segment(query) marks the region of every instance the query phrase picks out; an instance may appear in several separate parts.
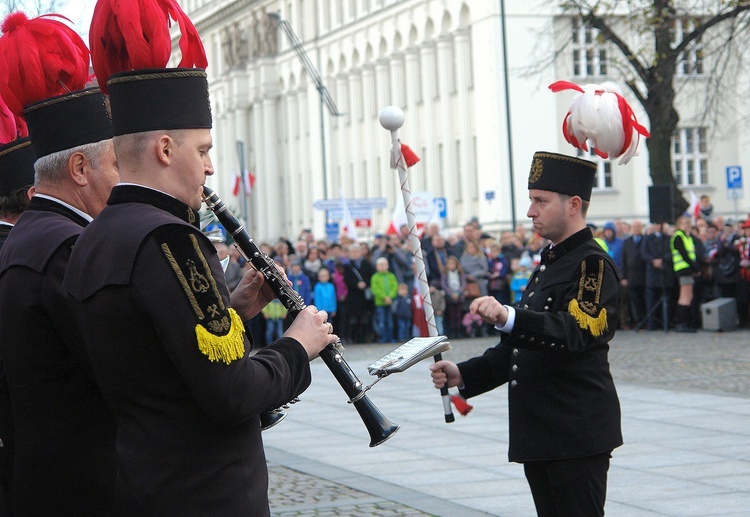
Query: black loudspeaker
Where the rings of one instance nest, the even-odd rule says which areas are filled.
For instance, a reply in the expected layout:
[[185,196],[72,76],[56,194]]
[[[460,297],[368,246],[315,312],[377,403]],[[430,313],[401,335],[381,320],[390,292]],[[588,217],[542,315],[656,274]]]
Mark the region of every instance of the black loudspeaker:
[[671,185],[655,185],[648,187],[649,193],[649,210],[650,222],[659,224],[662,223],[674,224],[676,220],[674,206],[674,193]]

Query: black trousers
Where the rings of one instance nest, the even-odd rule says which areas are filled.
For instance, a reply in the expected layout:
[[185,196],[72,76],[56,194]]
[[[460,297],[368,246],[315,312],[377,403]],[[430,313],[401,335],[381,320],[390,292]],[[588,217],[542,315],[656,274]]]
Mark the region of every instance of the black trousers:
[[526,462],[524,465],[525,475],[530,486],[538,517],[590,517],[603,516],[606,497],[607,475],[611,456],[610,452],[587,457],[564,460]]

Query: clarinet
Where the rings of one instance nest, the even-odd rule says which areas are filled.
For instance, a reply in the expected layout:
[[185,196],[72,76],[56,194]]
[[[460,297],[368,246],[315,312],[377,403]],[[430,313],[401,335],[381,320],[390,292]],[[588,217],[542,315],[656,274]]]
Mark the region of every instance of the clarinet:
[[[279,271],[274,261],[266,254],[261,251],[247,233],[243,225],[228,209],[224,203],[212,189],[204,186],[204,201],[227,231],[234,239],[235,245],[252,267],[262,273],[267,283],[292,317],[296,317],[307,305]],[[339,342],[327,345],[319,354],[338,382],[359,414],[371,437],[370,447],[374,447],[384,442],[394,434],[401,426],[388,420],[369,399],[366,394],[367,389],[357,377],[342,355],[343,346]]]

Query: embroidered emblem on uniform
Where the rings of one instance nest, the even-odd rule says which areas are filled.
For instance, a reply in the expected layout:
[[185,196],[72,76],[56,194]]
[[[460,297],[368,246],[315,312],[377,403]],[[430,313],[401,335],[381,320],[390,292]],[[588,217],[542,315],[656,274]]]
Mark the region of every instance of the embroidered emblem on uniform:
[[197,267],[192,260],[188,260],[187,264],[190,274],[190,278],[189,278],[191,289],[196,292],[201,293],[205,293],[209,288],[209,283],[205,276],[198,272]]
[[533,159],[529,174],[528,183],[531,184],[535,183],[539,181],[542,175],[543,171],[543,160],[540,158]]
[[580,328],[589,330],[593,336],[599,337],[608,329],[606,309],[599,306],[604,268],[604,260],[593,255],[581,262],[579,287],[577,297],[569,302],[568,311],[576,320]]
[[189,208],[188,209],[188,219],[187,217],[188,222],[192,224],[196,222],[195,212],[193,209]]
[[221,361],[229,365],[233,360],[241,359],[245,354],[244,327],[241,318],[232,308],[228,308],[224,303],[221,292],[212,273],[208,262],[195,235],[191,233],[188,244],[185,240],[178,242],[162,243],[161,248],[180,284],[196,317],[195,333],[199,350],[211,361]]

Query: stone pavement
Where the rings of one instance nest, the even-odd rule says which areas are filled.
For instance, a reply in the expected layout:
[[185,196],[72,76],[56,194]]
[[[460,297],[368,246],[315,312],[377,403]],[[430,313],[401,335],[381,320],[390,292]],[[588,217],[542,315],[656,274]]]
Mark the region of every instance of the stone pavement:
[[[507,462],[507,401],[505,387],[472,399],[473,412],[451,424],[444,424],[439,394],[431,385],[426,362],[382,380],[367,394],[383,415],[402,426],[386,443],[371,449],[366,428],[321,360],[313,361],[313,383],[281,424],[264,433],[271,480],[271,509],[274,516],[310,515],[355,516],[410,515],[466,516],[497,515],[506,517],[535,515],[533,502],[520,465]],[[625,445],[614,451],[609,474],[607,516],[750,516],[750,330],[721,333],[705,332],[691,334],[657,331],[618,331],[609,356],[622,405]],[[343,356],[364,383],[373,382],[365,367],[391,350],[395,345],[349,345]],[[492,337],[453,341],[454,349],[443,355],[456,362],[478,354],[498,340]]]

